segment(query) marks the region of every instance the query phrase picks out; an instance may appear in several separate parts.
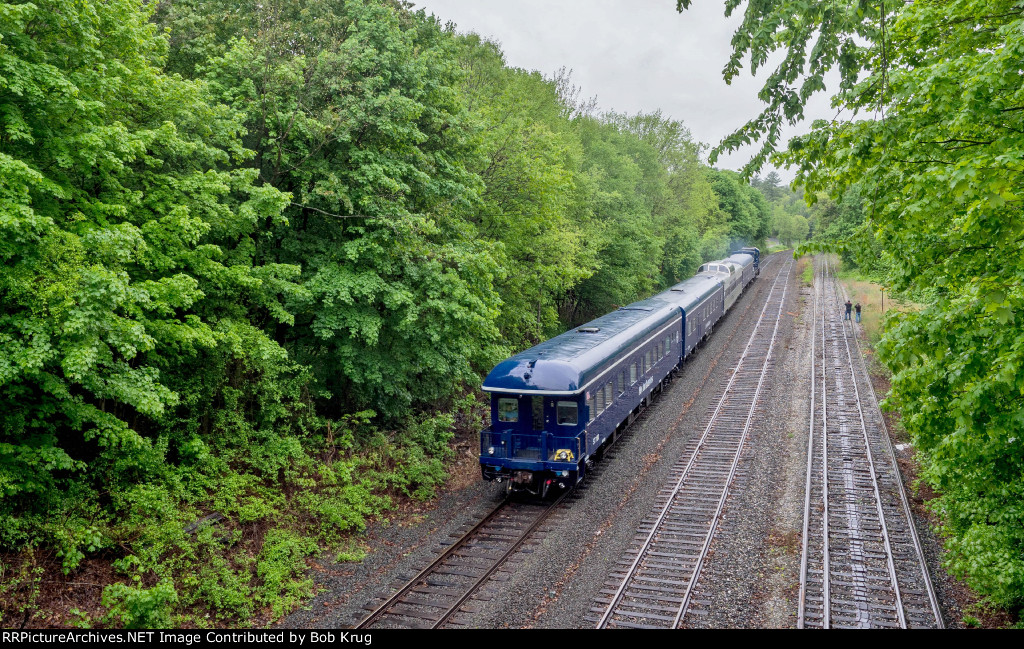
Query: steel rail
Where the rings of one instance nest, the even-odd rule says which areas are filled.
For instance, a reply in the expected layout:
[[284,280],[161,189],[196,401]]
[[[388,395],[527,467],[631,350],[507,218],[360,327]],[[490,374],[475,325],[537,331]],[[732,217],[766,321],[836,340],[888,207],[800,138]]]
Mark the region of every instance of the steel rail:
[[[940,606],[937,598],[924,555],[923,549],[909,505],[909,500],[901,477],[897,471],[896,479],[902,508],[907,521],[910,533],[926,587],[926,591],[935,621],[939,628],[945,628]],[[891,456],[895,459],[896,455],[889,434],[884,416],[881,421],[884,443]],[[860,328],[851,321],[851,331],[859,357],[863,359],[863,353],[856,330]],[[872,383],[869,379],[867,383],[872,402],[878,409],[878,400]],[[842,297],[848,297],[845,288],[841,284],[837,286],[842,293]],[[844,336],[847,334],[844,326]]]
[[821,277],[822,307],[821,331],[822,336],[822,485],[823,519],[822,527],[823,549],[823,628],[828,629],[830,625],[831,605],[831,585],[830,572],[831,560],[830,553],[829,524],[828,455],[827,404],[827,348],[825,334],[825,315],[828,304],[825,298],[826,271],[823,265]]
[[[353,629],[365,629],[376,623],[417,586],[426,577],[439,568],[460,549],[464,547],[505,509],[509,505],[509,501],[505,500],[447,548],[434,561],[406,583],[393,595],[388,598],[361,621]],[[432,623],[432,628],[437,628],[445,624],[458,610],[523,544],[540,526],[570,492],[566,491],[539,514],[536,521],[518,537],[516,541],[474,582],[458,600],[445,611],[437,621]],[[761,270],[765,270],[769,264],[773,264],[775,258],[769,257]]]
[[818,293],[819,285],[813,257],[810,262],[814,273],[813,289],[814,298],[810,328],[812,339],[810,354],[811,373],[810,398],[809,431],[807,450],[807,466],[805,486],[804,515],[802,534],[802,544],[797,628],[804,629],[804,623],[807,589],[808,547],[812,482],[814,432],[815,412],[815,387],[816,369],[815,346],[817,335],[815,329],[818,310]]
[[[462,536],[448,547],[445,551],[360,622],[354,629],[365,629],[376,623],[417,586],[424,578],[437,570],[445,561],[453,556],[501,513],[511,503],[507,498]],[[437,628],[449,620],[457,611],[490,577],[536,530],[571,491],[567,489],[543,511],[538,516],[536,521],[518,537],[481,577],[475,580],[458,600],[441,615],[438,621],[434,622],[431,628]]]
[[753,331],[729,380],[721,398],[718,402],[714,411],[682,473],[678,479],[650,530],[612,598],[608,607],[596,624],[596,628],[605,628],[611,616],[621,601],[627,587],[637,570],[657,531],[664,521],[676,497],[681,489],[695,462],[699,451],[708,438],[719,415],[722,410],[742,366],[757,335],[771,299],[775,292],[779,281],[791,264],[789,261],[777,274]]

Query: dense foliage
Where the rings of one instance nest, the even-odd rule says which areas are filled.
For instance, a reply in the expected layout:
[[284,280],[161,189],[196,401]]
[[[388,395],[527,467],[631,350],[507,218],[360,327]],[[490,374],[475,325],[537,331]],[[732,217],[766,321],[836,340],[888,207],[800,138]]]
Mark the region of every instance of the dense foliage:
[[1013,607],[1024,605],[1024,263],[1024,211],[1024,4],[1018,0],[938,0],[818,3],[788,0],[781,2],[749,2],[734,40],[735,56],[726,74],[734,74],[746,52],[756,67],[776,48],[786,53],[761,96],[769,103],[763,115],[722,143],[727,149],[755,137],[765,137],[765,155],[772,150],[780,123],[799,114],[809,93],[821,89],[825,69],[839,69],[843,85],[832,101],[853,116],[843,120],[815,122],[811,134],[794,139],[779,160],[798,165],[798,179],[812,196],[826,195],[839,206],[830,223],[863,258],[879,253],[884,281],[896,291],[913,294],[924,308],[891,316],[879,350],[894,374],[890,404],[898,407],[920,453],[924,478],[941,493],[933,505],[946,525],[950,567],[996,603]]
[[41,584],[105,564],[117,575],[95,604],[106,613],[82,619],[47,618],[47,623],[101,623],[133,627],[279,617],[312,591],[304,557],[327,545],[344,558],[360,555],[350,533],[387,509],[396,495],[428,498],[445,479],[455,433],[476,434],[479,379],[500,357],[688,276],[699,263],[772,233],[773,202],[733,173],[709,169],[684,124],[659,114],[596,114],[563,74],[553,79],[507,66],[499,47],[474,35],[458,35],[403,3],[384,0],[105,2],[0,2],[0,455],[0,609],[4,620],[30,621]]
[[787,186],[783,186],[777,172],[773,171],[762,178],[755,176],[751,181],[751,185],[760,191],[768,201],[772,208],[771,234],[787,247],[806,240],[815,230],[823,227],[820,209],[816,214],[808,207],[802,189],[795,190]]

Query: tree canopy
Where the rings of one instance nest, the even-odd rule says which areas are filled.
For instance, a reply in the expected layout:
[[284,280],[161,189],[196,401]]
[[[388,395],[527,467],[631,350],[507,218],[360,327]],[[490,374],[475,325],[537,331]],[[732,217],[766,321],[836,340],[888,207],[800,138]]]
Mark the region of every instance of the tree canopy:
[[[824,89],[824,72],[838,69],[841,83],[832,101],[846,118],[814,122],[810,133],[793,139],[774,161],[797,166],[797,179],[812,200],[822,195],[841,205],[855,186],[864,212],[847,246],[880,251],[883,282],[923,303],[921,310],[891,315],[879,352],[894,374],[889,404],[898,407],[923,461],[923,476],[942,493],[935,503],[949,532],[950,566],[997,603],[1018,607],[1024,602],[1024,293],[1024,222],[1021,205],[1024,189],[1024,4],[1017,0],[938,0],[816,3],[789,1],[747,3],[725,78],[737,74],[745,55],[754,71],[777,49],[785,55],[759,95],[767,103],[764,113],[719,144],[724,151],[761,137],[763,146],[750,169],[760,166],[775,147],[782,122],[798,117],[809,94]],[[727,14],[741,3],[727,2]]]

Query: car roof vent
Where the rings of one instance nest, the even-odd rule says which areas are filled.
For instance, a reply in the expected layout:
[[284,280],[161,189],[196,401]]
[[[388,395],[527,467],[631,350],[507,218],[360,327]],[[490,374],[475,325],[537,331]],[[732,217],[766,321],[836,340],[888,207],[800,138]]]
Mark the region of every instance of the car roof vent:
[[596,333],[600,331],[600,327],[581,327],[576,330],[582,333]]

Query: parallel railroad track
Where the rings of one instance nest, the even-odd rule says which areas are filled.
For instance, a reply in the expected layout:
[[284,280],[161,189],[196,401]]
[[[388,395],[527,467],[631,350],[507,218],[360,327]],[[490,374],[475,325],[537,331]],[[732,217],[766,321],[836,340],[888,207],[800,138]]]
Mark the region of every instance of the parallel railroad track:
[[868,627],[903,628],[940,628],[944,625],[887,433],[859,352],[859,343],[842,318],[840,287],[832,275],[826,260],[816,272],[813,324],[811,405],[798,614],[798,628]]
[[691,442],[659,495],[658,503],[638,531],[632,546],[628,549],[592,608],[590,620],[599,628],[619,627],[636,628],[676,628],[682,623],[693,601],[694,587],[699,578],[731,487],[741,468],[741,458],[763,387],[772,365],[773,352],[793,261],[789,260],[778,272],[756,325],[720,399],[711,413],[703,434]]
[[539,504],[506,500],[444,551],[441,555],[376,608],[354,628],[359,629],[382,627],[440,628],[449,623],[462,607],[516,551],[524,545],[570,492],[567,491],[552,502]]

